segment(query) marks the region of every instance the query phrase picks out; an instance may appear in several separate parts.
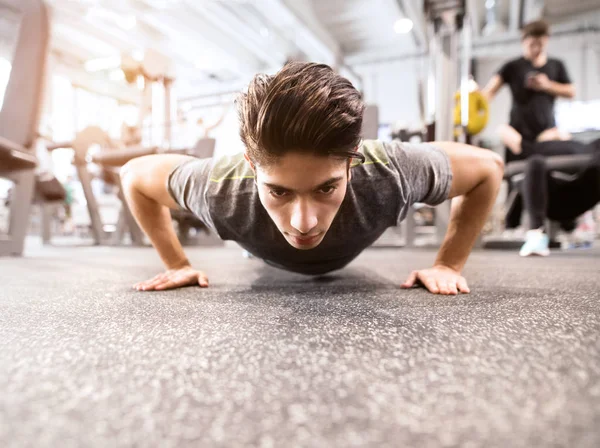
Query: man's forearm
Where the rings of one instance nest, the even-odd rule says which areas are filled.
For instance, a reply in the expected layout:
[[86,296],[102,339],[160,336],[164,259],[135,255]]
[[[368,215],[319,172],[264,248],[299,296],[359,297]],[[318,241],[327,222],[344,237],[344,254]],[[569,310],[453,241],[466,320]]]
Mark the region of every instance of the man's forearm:
[[573,84],[564,84],[552,81],[550,81],[547,90],[551,95],[566,98],[574,98],[575,94],[575,88]]
[[190,265],[186,257],[181,245],[174,230],[169,209],[155,201],[145,196],[135,188],[134,184],[124,182],[124,193],[133,215],[140,226],[148,236],[168,270],[169,269],[175,269]]
[[502,180],[502,168],[491,169],[487,177],[467,194],[453,199],[449,225],[447,233],[436,260],[436,265],[441,265],[449,267],[457,271],[461,272],[495,202]]

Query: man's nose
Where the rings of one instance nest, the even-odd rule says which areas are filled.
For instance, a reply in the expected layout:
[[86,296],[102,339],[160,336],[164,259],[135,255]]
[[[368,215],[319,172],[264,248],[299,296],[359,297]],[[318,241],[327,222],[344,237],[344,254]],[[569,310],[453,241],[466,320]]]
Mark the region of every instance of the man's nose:
[[299,199],[294,205],[290,225],[301,234],[308,234],[317,226],[318,222],[316,208],[310,205],[310,201]]

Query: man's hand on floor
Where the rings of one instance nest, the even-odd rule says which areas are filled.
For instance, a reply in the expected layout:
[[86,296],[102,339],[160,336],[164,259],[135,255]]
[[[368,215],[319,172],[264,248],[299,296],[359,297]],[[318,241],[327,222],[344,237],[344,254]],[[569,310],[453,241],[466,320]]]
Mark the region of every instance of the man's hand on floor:
[[411,288],[417,285],[421,284],[432,293],[446,295],[457,295],[459,291],[462,293],[469,293],[470,291],[465,278],[461,276],[459,272],[445,266],[434,266],[433,268],[412,272],[407,280],[401,287],[404,288]]
[[150,280],[133,285],[135,290],[142,291],[152,291],[172,289],[180,287],[197,285],[201,287],[208,287],[208,277],[201,271],[195,270],[190,266],[178,269],[171,269],[161,274],[159,274]]

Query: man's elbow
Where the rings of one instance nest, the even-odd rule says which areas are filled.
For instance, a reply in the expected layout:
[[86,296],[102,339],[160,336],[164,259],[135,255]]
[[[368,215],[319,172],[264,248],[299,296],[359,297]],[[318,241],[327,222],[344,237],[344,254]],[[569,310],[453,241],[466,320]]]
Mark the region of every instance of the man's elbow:
[[575,86],[571,86],[568,92],[568,94],[567,98],[570,99],[574,99],[576,95],[576,90]]
[[138,164],[134,158],[122,166],[119,173],[120,178],[121,182],[121,186],[125,194],[133,188],[135,188],[136,183],[136,179],[139,179],[138,173],[139,169]]
[[501,156],[495,152],[489,151],[487,167],[488,171],[488,176],[499,181],[501,181],[504,175],[504,169],[505,165],[503,160]]

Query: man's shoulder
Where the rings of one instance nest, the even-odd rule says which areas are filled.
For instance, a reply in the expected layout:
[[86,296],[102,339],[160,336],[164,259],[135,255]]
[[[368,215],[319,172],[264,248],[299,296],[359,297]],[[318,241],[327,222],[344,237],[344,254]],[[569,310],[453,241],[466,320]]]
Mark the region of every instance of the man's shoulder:
[[254,173],[244,157],[244,153],[239,153],[231,155],[222,156],[214,160],[210,169],[208,181],[215,184],[230,183],[247,179],[254,179],[255,177]]
[[361,164],[359,160],[354,160],[351,166],[354,167],[360,165],[371,165],[375,164],[388,165],[390,160],[388,147],[380,140],[364,140],[359,150],[365,157],[365,161]]
[[560,65],[564,65],[564,63],[562,59],[554,57],[548,57],[547,62],[548,65],[558,66]]
[[521,66],[527,63],[527,60],[523,57],[519,57],[510,60],[506,62],[504,66],[509,68]]

